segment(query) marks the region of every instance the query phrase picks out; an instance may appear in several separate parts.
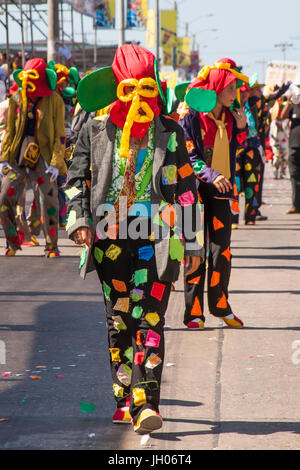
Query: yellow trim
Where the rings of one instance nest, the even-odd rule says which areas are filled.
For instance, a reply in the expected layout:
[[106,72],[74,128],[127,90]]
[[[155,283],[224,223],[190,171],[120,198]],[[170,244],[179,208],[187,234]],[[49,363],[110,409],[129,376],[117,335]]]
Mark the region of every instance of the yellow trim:
[[245,75],[231,68],[232,67],[230,63],[226,63],[216,62],[213,66],[209,66],[205,65],[199,72],[197,78],[199,79],[206,80],[211,70],[217,69],[222,70],[226,70],[230,72],[237,78],[247,83],[249,83],[249,78]]

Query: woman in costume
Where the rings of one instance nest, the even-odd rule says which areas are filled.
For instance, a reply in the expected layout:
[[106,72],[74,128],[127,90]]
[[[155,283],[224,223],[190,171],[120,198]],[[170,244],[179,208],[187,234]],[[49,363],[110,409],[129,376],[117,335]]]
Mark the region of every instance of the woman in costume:
[[[107,319],[109,349],[114,396],[117,408],[113,418],[114,423],[132,423],[135,431],[141,434],[150,432],[161,427],[162,419],[159,413],[160,384],[164,358],[164,315],[166,311],[172,283],[177,279],[184,251],[183,240],[185,244],[186,260],[189,272],[198,268],[204,247],[197,241],[202,239],[201,213],[193,172],[186,150],[182,129],[173,120],[164,118],[161,113],[162,107],[168,104],[160,82],[155,57],[151,52],[139,46],[129,44],[118,48],[112,66],[91,73],[81,80],[77,91],[79,103],[86,112],[94,112],[103,108],[107,109],[101,120],[89,119],[81,129],[69,170],[69,184],[66,192],[68,199],[68,234],[77,244],[85,244],[80,264],[82,274],[96,268],[103,289]],[[189,210],[198,224],[193,235],[180,232],[180,220],[185,210]],[[186,226],[193,225],[190,219]]]
[[[209,251],[208,258],[207,278],[208,288],[208,307],[211,314],[222,319],[230,327],[243,327],[242,321],[234,315],[228,300],[228,289],[231,267],[231,253],[230,249],[232,216],[231,209],[231,202],[237,202],[237,192],[234,184],[235,176],[236,151],[238,140],[240,144],[246,139],[246,117],[237,100],[237,87],[248,78],[240,73],[235,63],[229,59],[221,59],[211,67],[206,66],[201,69],[197,78],[189,86],[184,100],[188,106],[179,122],[184,130],[187,150],[196,175],[198,188],[204,205],[205,231],[205,252]],[[206,273],[206,261],[199,266],[197,271],[185,277],[185,298],[186,308],[184,316],[184,323],[190,328],[204,328],[205,317],[203,311],[204,289]]]

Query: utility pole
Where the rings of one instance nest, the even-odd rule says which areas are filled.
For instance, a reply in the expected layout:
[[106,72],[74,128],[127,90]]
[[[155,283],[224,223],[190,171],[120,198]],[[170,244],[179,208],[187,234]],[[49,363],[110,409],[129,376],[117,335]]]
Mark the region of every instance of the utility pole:
[[22,65],[23,69],[25,65],[25,57],[24,38],[24,32],[23,13],[23,9],[22,0],[19,0],[20,18],[21,37],[21,45],[22,61]]
[[48,10],[48,29],[47,52],[47,61],[54,60],[56,63],[57,53],[56,48],[56,44],[59,40],[59,15],[58,0],[47,0]]
[[119,25],[119,39],[118,43],[119,47],[123,45],[125,41],[125,37],[124,20],[124,0],[118,0],[118,7]]
[[264,83],[265,75],[265,66],[267,63],[267,61],[263,58],[262,60],[258,60],[255,62],[262,65],[262,79]]
[[33,27],[32,10],[32,0],[30,0],[29,7],[29,14],[30,28],[31,46],[31,53],[33,59],[34,53],[34,48],[33,31]]
[[159,53],[160,39],[160,30],[159,11],[159,0],[155,0],[154,11],[154,31],[155,51],[155,55],[158,62],[159,65],[160,63]]

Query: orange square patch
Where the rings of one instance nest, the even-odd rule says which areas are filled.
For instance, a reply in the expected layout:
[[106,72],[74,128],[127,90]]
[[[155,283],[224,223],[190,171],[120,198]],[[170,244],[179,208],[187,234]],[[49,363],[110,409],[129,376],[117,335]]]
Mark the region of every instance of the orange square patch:
[[188,163],[185,164],[185,165],[178,169],[178,173],[180,174],[181,178],[185,178],[193,174],[193,170],[192,166]]

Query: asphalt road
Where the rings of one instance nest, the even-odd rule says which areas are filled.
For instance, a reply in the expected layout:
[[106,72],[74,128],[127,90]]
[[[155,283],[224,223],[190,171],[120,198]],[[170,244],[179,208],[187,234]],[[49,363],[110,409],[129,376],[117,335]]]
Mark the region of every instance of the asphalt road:
[[143,440],[128,425],[115,425],[111,423],[114,407],[106,346],[107,342],[103,298],[96,275],[91,273],[84,282],[78,274],[79,253],[61,230],[60,238],[61,258],[48,260],[43,257],[43,238],[40,247],[27,247],[13,259],[4,257],[4,238],[0,232],[0,449],[5,450],[205,450],[283,450],[300,449],[300,410],[299,406],[300,340],[299,298],[300,290],[300,215],[283,215],[290,204],[290,184],[288,179],[275,181],[268,165],[265,181],[263,213],[269,218],[253,227],[241,225],[232,234],[233,267],[230,288],[230,301],[235,313],[243,319],[245,326],[242,330],[229,329],[207,313],[206,328],[202,331],[188,331],[182,322],[184,306],[181,277],[172,294],[166,318],[166,355],[161,397],[161,412],[164,418],[163,428]]

